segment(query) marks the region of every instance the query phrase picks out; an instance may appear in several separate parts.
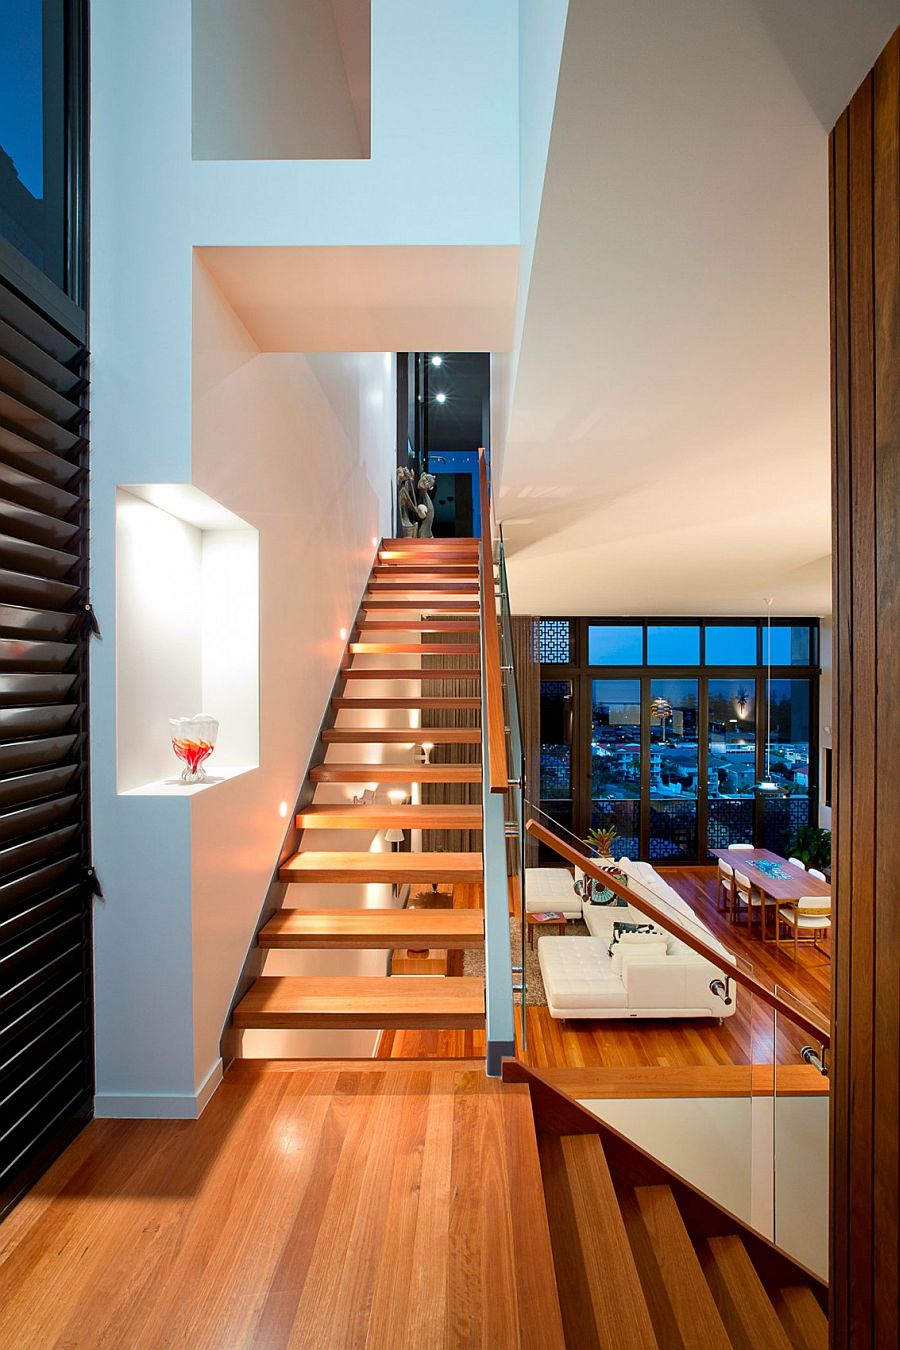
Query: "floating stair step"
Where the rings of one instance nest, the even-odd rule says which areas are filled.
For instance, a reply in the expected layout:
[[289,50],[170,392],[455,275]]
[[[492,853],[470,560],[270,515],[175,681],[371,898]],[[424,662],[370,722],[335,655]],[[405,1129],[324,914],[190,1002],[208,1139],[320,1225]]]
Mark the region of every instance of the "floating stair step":
[[482,783],[481,764],[452,765],[432,764],[411,764],[407,765],[366,763],[328,763],[316,766],[310,772],[310,780],[315,783],[406,783],[421,782],[444,783]]
[[656,1333],[661,1345],[695,1345],[714,1350],[729,1350],[731,1344],[671,1188],[665,1184],[636,1188],[620,1197],[623,1217]]
[[480,646],[473,644],[424,643],[365,642],[350,642],[349,647],[350,655],[410,654],[447,655],[480,655]]
[[413,578],[399,577],[393,580],[383,579],[371,580],[368,585],[369,594],[382,596],[408,592],[413,593],[423,592],[427,594],[444,592],[477,595],[479,591],[478,581],[462,578],[455,580],[441,576],[423,576]]
[[773,1304],[792,1345],[800,1350],[828,1350],[828,1323],[826,1315],[809,1286],[797,1286],[782,1289],[773,1295]]
[[375,743],[420,745],[424,742],[431,744],[481,744],[481,731],[477,728],[362,728],[343,727],[329,729],[323,732],[323,742],[338,744]]
[[376,576],[408,576],[417,577],[424,573],[430,574],[432,570],[442,576],[456,578],[463,576],[476,577],[480,574],[476,563],[464,563],[404,562],[376,563],[371,572]]
[[425,669],[420,667],[398,668],[344,667],[340,671],[345,679],[396,680],[424,681],[429,680],[455,680],[478,681],[480,677],[480,667],[472,666],[458,669],[450,668]]
[[239,1028],[265,1028],[298,1029],[330,1027],[372,1029],[463,1029],[484,1027],[484,988],[482,979],[467,977],[260,977],[234,1009],[233,1024]]
[[657,1340],[605,1155],[597,1134],[539,1137],[542,1172],[567,1344],[620,1348],[624,1350],[657,1350]]
[[444,950],[462,950],[482,947],[484,939],[483,911],[460,909],[437,910],[385,908],[322,910],[286,909],[279,911],[259,932],[259,945],[265,948],[290,949],[324,948],[333,949],[355,949],[434,948]]
[[479,884],[483,877],[482,854],[477,852],[386,852],[298,852],[279,868],[279,881],[289,883],[327,883],[384,882],[411,883],[451,882]]
[[425,602],[416,599],[411,601],[377,599],[363,601],[362,610],[366,612],[397,611],[411,611],[442,614],[453,613],[479,615],[480,609],[478,601],[436,599]]
[[698,1256],[727,1332],[735,1346],[764,1347],[768,1350],[789,1350],[791,1342],[739,1236],[727,1235],[705,1239],[697,1244]]
[[377,830],[394,828],[415,829],[482,830],[482,811],[479,805],[425,805],[419,804],[395,805],[323,805],[316,804],[306,808],[295,817],[299,829],[352,829]]
[[361,629],[367,631],[373,630],[401,632],[474,633],[480,632],[480,626],[476,623],[463,620],[439,620],[435,619],[415,620],[372,620],[364,619],[356,625]]
[[457,709],[476,710],[481,709],[481,699],[476,697],[435,697],[390,698],[340,697],[332,699],[332,706],[337,709],[436,710],[453,710]]
[[477,550],[480,542],[478,538],[473,536],[456,536],[423,538],[418,536],[413,538],[403,537],[386,537],[382,539],[381,547],[388,550],[399,549],[407,549],[426,550],[439,548],[446,549]]

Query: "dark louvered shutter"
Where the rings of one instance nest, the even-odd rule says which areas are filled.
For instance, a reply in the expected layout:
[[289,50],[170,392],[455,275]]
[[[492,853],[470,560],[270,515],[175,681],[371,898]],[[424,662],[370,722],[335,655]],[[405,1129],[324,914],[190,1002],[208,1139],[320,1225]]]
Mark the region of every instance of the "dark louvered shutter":
[[90,1117],[93,1088],[91,989],[91,887],[88,870],[87,690],[88,686],[86,350],[0,281],[0,1214]]

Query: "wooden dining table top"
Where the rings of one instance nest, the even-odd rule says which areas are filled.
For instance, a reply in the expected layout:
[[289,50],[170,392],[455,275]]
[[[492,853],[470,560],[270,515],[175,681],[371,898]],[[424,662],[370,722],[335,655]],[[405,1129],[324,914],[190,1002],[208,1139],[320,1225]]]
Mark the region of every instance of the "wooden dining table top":
[[[831,898],[830,884],[812,876],[805,870],[792,864],[786,859],[767,849],[737,850],[721,848],[709,850],[713,854],[749,878],[754,888],[777,902],[788,902],[804,897],[814,897]],[[762,861],[777,863],[787,875],[783,877],[773,877],[753,866],[754,862]]]

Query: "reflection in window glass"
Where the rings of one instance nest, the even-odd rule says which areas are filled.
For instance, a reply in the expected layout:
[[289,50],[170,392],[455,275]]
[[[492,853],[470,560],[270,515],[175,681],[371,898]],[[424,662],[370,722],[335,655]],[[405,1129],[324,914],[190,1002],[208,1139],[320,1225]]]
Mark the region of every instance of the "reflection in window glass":
[[0,234],[59,287],[65,284],[66,165],[65,156],[66,96],[64,0],[0,0]]
[[810,682],[806,680],[772,679],[770,686],[770,743],[768,773],[772,780],[790,795],[808,795],[810,783],[810,747],[809,743],[810,721]]
[[[771,665],[809,665],[811,657],[810,644],[810,629],[808,625],[786,625],[773,623],[771,631]],[[762,631],[763,645],[763,663],[768,664],[768,631],[765,626]]]
[[592,684],[592,740],[591,745],[592,801],[639,798],[641,769],[640,724],[640,680],[594,680]]
[[572,686],[570,681],[542,681],[540,689],[540,722],[541,736],[540,759],[540,801],[570,799],[572,794],[571,774],[572,760]]
[[647,660],[649,665],[694,665],[699,663],[700,648],[699,627],[687,625],[667,625],[663,626],[647,626]]
[[757,662],[757,626],[741,625],[708,625],[705,629],[705,661],[707,665],[745,665],[754,666]]
[[643,665],[643,628],[639,625],[590,625],[588,631],[588,660],[590,665]]
[[738,677],[733,679],[709,679],[708,684],[708,758],[707,765],[708,793],[710,798],[752,798],[756,776],[756,683],[754,679]]
[[694,680],[652,680],[651,685],[650,728],[650,789],[652,797],[696,797],[698,788],[698,682]]

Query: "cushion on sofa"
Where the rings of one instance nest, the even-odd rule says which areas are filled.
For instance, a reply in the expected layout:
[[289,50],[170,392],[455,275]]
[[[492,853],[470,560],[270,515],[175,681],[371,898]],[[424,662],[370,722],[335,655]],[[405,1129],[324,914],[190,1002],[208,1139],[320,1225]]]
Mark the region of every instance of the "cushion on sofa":
[[625,985],[613,968],[602,939],[578,937],[557,937],[543,936],[538,945],[539,962],[548,1001],[553,1007],[568,1009],[624,1007],[626,1002]]
[[526,913],[536,913],[555,910],[565,913],[569,917],[580,917],[582,908],[582,898],[575,892],[573,876],[566,868],[527,868],[525,874],[525,887]]

